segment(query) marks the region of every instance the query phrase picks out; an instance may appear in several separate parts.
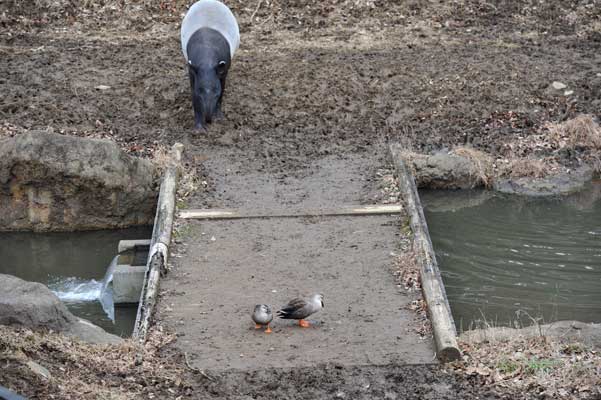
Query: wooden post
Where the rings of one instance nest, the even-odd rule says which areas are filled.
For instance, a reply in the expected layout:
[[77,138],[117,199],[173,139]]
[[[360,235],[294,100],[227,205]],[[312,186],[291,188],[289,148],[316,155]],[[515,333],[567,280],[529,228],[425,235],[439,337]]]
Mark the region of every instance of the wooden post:
[[131,335],[140,342],[144,344],[158,293],[160,278],[165,269],[167,263],[175,211],[175,197],[183,148],[182,144],[176,142],[171,151],[171,158],[165,171],[160,189],[146,269],[144,284],[141,294],[133,335]]
[[457,333],[441,276],[437,263],[423,211],[413,176],[401,155],[401,149],[398,145],[392,144],[390,149],[406,211],[410,218],[410,225],[413,232],[413,243],[420,265],[420,275],[423,295],[426,301],[433,330],[438,358],[443,362],[451,361],[459,359],[461,355],[457,342]]

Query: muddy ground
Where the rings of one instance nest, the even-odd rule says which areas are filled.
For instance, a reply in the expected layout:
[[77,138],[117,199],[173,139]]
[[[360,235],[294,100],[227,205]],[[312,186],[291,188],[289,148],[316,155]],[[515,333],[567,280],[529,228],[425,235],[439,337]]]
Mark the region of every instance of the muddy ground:
[[[601,3],[597,0],[567,1],[443,1],[301,0],[227,1],[239,19],[242,35],[241,46],[231,67],[224,104],[225,120],[213,124],[206,134],[194,133],[188,81],[178,42],[178,26],[187,1],[97,1],[37,0],[33,2],[10,0],[0,4],[0,137],[40,129],[82,136],[112,138],[133,154],[151,157],[153,150],[182,140],[188,147],[187,167],[197,173],[200,190],[188,199],[188,206],[239,206],[246,201],[218,188],[234,183],[253,199],[289,206],[302,201],[302,193],[295,192],[295,180],[320,176],[320,161],[350,155],[367,160],[366,177],[385,166],[384,150],[387,141],[398,140],[420,151],[431,151],[468,143],[479,149],[502,156],[512,151],[506,144],[521,137],[539,134],[547,122],[561,122],[584,112],[601,118]],[[409,369],[389,364],[326,368],[235,372],[214,381],[190,373],[193,389],[177,393],[198,398],[260,397],[278,381],[284,398],[395,398],[459,398],[502,398],[505,389],[481,387],[480,382],[445,374],[435,367]],[[376,181],[366,181],[355,200],[370,202],[380,198]],[[363,377],[375,376],[370,386],[379,392],[360,392]],[[578,163],[578,152],[565,154],[565,164]],[[270,186],[287,188],[279,198],[266,190]],[[553,80],[566,84],[565,91],[551,88]]]
[[[503,145],[514,138],[538,133],[545,122],[558,122],[584,112],[599,116],[601,108],[601,13],[598,0],[530,2],[482,1],[441,2],[317,1],[304,0],[291,2],[263,1],[250,4],[239,1],[228,2],[240,20],[243,39],[228,78],[227,98],[224,103],[225,121],[212,126],[207,135],[192,135],[191,141],[203,149],[224,147],[240,151],[255,169],[266,168],[286,173],[308,165],[308,160],[342,152],[360,152],[389,140],[400,139],[423,151],[467,143],[494,153],[508,151]],[[49,129],[72,134],[113,137],[134,153],[147,155],[149,148],[184,140],[193,124],[188,83],[178,40],[178,21],[185,8],[185,1],[85,2],[90,8],[75,7],[65,0],[39,0],[40,8],[13,0],[3,4],[1,43],[0,114],[5,130]],[[565,91],[549,89],[553,80],[562,82],[574,93],[565,97]],[[104,84],[108,89],[94,89]]]
[[[174,338],[152,333],[143,351],[130,342],[109,348],[82,344],[53,333],[34,333],[30,331],[0,327],[0,359],[2,363],[0,384],[33,399],[160,399],[277,399],[292,398],[371,399],[375,398],[440,399],[473,398],[482,392],[489,398],[501,398],[489,390],[474,389],[451,373],[429,366],[369,365],[346,367],[340,364],[321,364],[310,367],[218,372],[210,374],[189,370],[183,355],[163,354],[157,350]],[[46,378],[36,374],[25,363],[33,362],[46,368]],[[473,376],[474,382],[483,381],[479,376]]]
[[[416,314],[409,308],[418,295],[396,286],[393,274],[393,257],[400,252],[401,225],[406,218],[398,215],[342,216],[200,221],[179,221],[177,255],[173,261],[173,271],[161,282],[163,292],[159,316],[162,325],[179,336],[175,348],[189,354],[191,364],[205,371],[244,370],[309,367],[316,364],[335,363],[346,366],[376,364],[426,364],[435,362],[435,351],[431,337],[419,335]],[[206,161],[208,175],[223,178],[216,181],[216,192],[224,206],[269,214],[321,209],[336,210],[340,205],[361,203],[365,187],[376,181],[376,171],[372,171],[373,159],[355,156],[337,157],[331,156],[311,165],[312,174],[278,180],[278,173],[243,173],[237,164],[230,164],[225,173],[217,174],[223,161],[221,155],[215,155]],[[255,330],[249,314],[256,303],[270,304],[276,310],[290,299],[311,293],[322,293],[326,307],[310,318],[314,326],[306,329],[298,327],[295,322],[274,318],[270,336]]]
[[[175,346],[183,352],[188,352],[192,365],[206,371],[212,370],[308,367],[316,364],[335,363],[346,366],[376,364],[430,364],[435,362],[435,349],[430,335],[422,338],[416,330],[415,315],[409,308],[414,297],[396,288],[389,268],[399,229],[398,216],[344,217],[198,222],[189,225],[188,240],[189,248],[184,257],[176,261],[173,273],[162,282],[163,293],[160,316],[162,324],[179,335]],[[325,309],[308,318],[313,327],[301,329],[295,321],[286,321],[275,317],[271,325],[272,333],[267,335],[261,330],[255,330],[249,315],[256,303],[270,304],[276,310],[292,298],[315,292],[324,294]]]

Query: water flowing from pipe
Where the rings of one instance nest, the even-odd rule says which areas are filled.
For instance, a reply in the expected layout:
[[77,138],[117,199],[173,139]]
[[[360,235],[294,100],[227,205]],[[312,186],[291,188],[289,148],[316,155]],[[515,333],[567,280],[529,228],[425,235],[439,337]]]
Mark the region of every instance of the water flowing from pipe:
[[86,302],[99,301],[103,309],[110,320],[114,322],[114,308],[112,288],[110,284],[113,278],[113,274],[117,264],[118,256],[115,256],[106,271],[104,278],[100,282],[94,279],[88,280],[73,277],[63,278],[49,283],[49,288],[56,294],[58,298],[65,302]]

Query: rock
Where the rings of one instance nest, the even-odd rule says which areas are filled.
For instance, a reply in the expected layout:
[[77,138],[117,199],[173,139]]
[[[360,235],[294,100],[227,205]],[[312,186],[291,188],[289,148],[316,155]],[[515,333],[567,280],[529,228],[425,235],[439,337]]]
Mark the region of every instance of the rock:
[[566,88],[568,86],[560,82],[556,81],[555,80],[552,84],[552,87],[556,90],[562,90]]
[[[601,198],[601,185],[597,184],[586,186],[585,190],[583,190],[565,197],[562,201],[567,205],[574,208],[578,210],[592,210]],[[601,236],[601,227],[597,231],[597,235]]]
[[564,95],[567,96],[569,96],[573,94],[575,92],[572,90],[566,90],[565,92],[564,90]]
[[39,283],[25,281],[19,278],[10,275],[0,274],[0,287],[2,291],[0,298],[0,325],[18,325],[33,329],[45,328],[66,334],[87,342],[105,344],[120,343],[122,339],[105,331],[89,322],[74,316],[58,298],[45,286]]
[[480,172],[477,165],[469,158],[454,154],[439,153],[434,155],[423,155],[413,154],[407,160],[415,172],[414,175],[418,188],[443,189],[468,189],[477,187],[483,184],[480,177]]
[[116,344],[121,343],[123,339],[115,335],[108,333],[98,326],[84,319],[76,317],[76,322],[63,332],[67,335],[78,338],[83,341],[90,343],[103,344]]
[[97,85],[99,86],[95,86],[95,89],[103,91],[106,90],[110,89],[112,87],[105,85]]
[[2,288],[2,293],[0,297],[0,324],[7,325],[20,325],[32,328],[37,328],[41,327],[51,329],[57,331],[62,331],[68,329],[77,319],[68,311],[66,307],[47,287],[39,283],[29,282],[13,276],[0,274],[0,288]]
[[462,209],[480,206],[490,199],[494,198],[494,192],[487,190],[479,190],[475,191],[467,190],[459,190],[457,191],[447,191],[443,192],[439,191],[427,191],[420,194],[420,198],[423,208],[429,212],[455,212]]
[[80,138],[49,133],[38,132],[20,135],[0,141],[0,230],[68,231],[119,228],[138,225],[148,225],[153,221],[157,195],[156,168],[150,161],[130,156],[121,151],[117,144],[110,141]]
[[30,360],[26,364],[30,369],[31,371],[45,380],[49,380],[51,379],[51,375],[50,373],[46,368],[35,362]]
[[514,194],[529,196],[554,196],[575,193],[585,188],[592,179],[593,175],[592,170],[588,167],[583,167],[576,170],[559,174],[551,177],[541,178],[532,178],[528,177],[520,178],[504,178],[496,179],[493,183],[493,189],[501,193]]

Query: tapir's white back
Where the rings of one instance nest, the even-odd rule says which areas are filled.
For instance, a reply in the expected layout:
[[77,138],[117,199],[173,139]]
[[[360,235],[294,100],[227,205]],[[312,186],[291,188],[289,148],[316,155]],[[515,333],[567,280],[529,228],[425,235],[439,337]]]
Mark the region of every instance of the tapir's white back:
[[190,38],[199,28],[211,28],[221,33],[228,42],[232,59],[239,46],[240,39],[239,32],[239,28],[235,17],[229,8],[218,0],[200,0],[193,4],[189,9],[182,22],[181,31],[181,45],[184,56],[188,61],[187,50],[187,45]]

